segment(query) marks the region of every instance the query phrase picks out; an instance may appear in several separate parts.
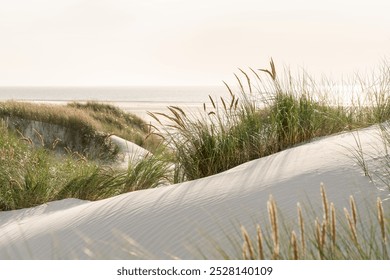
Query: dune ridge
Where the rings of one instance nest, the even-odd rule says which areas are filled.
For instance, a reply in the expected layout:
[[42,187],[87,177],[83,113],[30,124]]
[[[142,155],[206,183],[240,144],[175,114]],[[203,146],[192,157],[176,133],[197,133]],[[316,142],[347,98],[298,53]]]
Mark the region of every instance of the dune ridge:
[[[234,254],[237,249],[231,240],[240,240],[239,225],[243,225],[250,231],[254,230],[255,223],[266,219],[266,204],[270,194],[274,197],[280,210],[286,220],[296,219],[296,204],[299,200],[304,205],[312,205],[314,211],[321,208],[321,199],[319,189],[321,182],[325,185],[329,199],[338,207],[346,207],[350,195],[354,195],[357,205],[375,202],[378,196],[385,200],[384,207],[388,206],[387,200],[389,192],[372,183],[346,149],[356,146],[354,135],[350,132],[322,138],[278,153],[270,156],[249,162],[219,174],[205,178],[174,185],[128,193],[96,202],[69,200],[53,202],[34,208],[0,213],[0,259],[113,259],[136,258],[156,259],[177,258],[185,259],[208,258],[223,258],[217,251],[217,246],[222,247],[227,252]],[[374,166],[385,152],[377,126],[359,130],[360,140],[370,166]]]

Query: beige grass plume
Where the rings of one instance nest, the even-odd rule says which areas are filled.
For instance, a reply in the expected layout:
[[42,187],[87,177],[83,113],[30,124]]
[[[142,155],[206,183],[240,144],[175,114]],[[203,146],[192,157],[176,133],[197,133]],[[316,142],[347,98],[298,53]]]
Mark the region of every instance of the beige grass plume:
[[277,216],[277,212],[276,203],[272,195],[270,195],[267,205],[269,217],[270,222],[272,231],[273,249],[273,259],[278,259],[279,257],[279,233]]

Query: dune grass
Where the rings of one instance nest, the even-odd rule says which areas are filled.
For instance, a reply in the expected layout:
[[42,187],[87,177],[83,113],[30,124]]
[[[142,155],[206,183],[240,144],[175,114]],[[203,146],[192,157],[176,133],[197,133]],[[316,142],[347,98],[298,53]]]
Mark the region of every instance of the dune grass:
[[8,130],[4,122],[0,127],[0,211],[33,207],[50,201],[67,198],[75,198],[89,200],[96,200],[106,198],[126,192],[147,188],[152,188],[167,183],[169,179],[167,170],[170,166],[168,162],[162,160],[159,155],[151,155],[129,164],[128,169],[122,170],[98,164],[77,153],[72,152],[60,157],[49,150],[42,147],[35,147],[25,139]]
[[57,193],[54,200],[69,198],[77,198],[85,200],[98,200],[133,191],[152,188],[169,184],[171,181],[168,170],[170,166],[168,162],[160,158],[161,155],[147,155],[142,160],[130,162],[127,170],[116,170],[109,167],[96,167],[91,170],[87,170],[86,173],[72,178],[66,182]]
[[0,205],[0,210],[9,210],[34,206],[45,203],[55,198],[56,188],[70,177],[77,176],[80,170],[88,170],[92,166],[83,160],[75,159],[70,156],[61,160],[58,160],[43,148],[33,149],[28,141],[21,140],[13,133],[9,131],[4,124],[0,127]]
[[125,112],[114,106],[95,102],[79,103],[74,102],[63,106],[46,104],[39,104],[23,102],[8,101],[6,102],[0,102],[0,118],[4,119],[15,117],[26,120],[43,122],[61,126],[83,135],[88,139],[100,137],[105,138],[109,135],[114,134],[129,141],[133,142],[153,152],[159,145],[159,141],[149,133],[149,127],[143,120],[136,116]]
[[156,128],[157,132],[165,142],[167,146],[172,147],[175,157],[176,168],[175,173],[175,181],[180,182],[205,177],[221,172],[248,161],[269,155],[315,138],[353,129],[364,127],[387,120],[390,116],[389,97],[389,83],[390,72],[386,66],[379,75],[380,79],[375,79],[376,84],[365,85],[361,82],[363,92],[369,96],[363,100],[358,97],[349,101],[350,105],[345,105],[340,101],[336,102],[328,96],[332,89],[331,84],[318,86],[314,80],[305,73],[301,76],[293,77],[288,71],[279,77],[274,64],[271,59],[270,69],[251,70],[253,79],[245,72],[241,70],[243,77],[236,76],[238,83],[238,93],[234,92],[226,83],[227,89],[230,93],[230,99],[215,100],[210,96],[210,105],[204,104],[200,117],[189,114],[182,108],[173,106],[169,107],[169,113],[149,113],[163,128]]
[[340,211],[336,210],[333,203],[328,201],[325,188],[321,185],[321,193],[323,208],[323,215],[316,216],[309,220],[304,216],[302,208],[298,202],[297,207],[297,219],[292,227],[284,228],[282,224],[275,200],[271,196],[268,202],[268,208],[269,224],[257,224],[255,233],[249,234],[245,228],[241,226],[242,238],[241,256],[228,256],[232,258],[251,260],[258,259],[286,259],[290,260],[307,259],[330,260],[348,260],[373,259],[378,260],[383,259],[388,260],[390,247],[389,241],[390,233],[389,217],[384,213],[382,202],[378,197],[376,204],[376,209],[372,211],[370,218],[371,223],[362,224],[359,214],[359,209],[351,195],[349,206]]
[[67,107],[80,110],[86,113],[95,121],[99,123],[99,125],[96,130],[104,131],[110,134],[114,134],[118,136],[134,143],[154,153],[157,149],[161,148],[159,140],[150,134],[150,127],[144,120],[133,114],[125,112],[117,107],[112,105],[95,102],[78,103],[74,102],[68,104]]

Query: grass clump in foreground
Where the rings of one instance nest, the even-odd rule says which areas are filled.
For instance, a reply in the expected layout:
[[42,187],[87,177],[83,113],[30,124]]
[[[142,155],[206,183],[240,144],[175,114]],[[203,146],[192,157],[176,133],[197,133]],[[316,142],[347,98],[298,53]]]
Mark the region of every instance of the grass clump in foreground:
[[8,130],[3,123],[0,128],[0,210],[10,210],[34,206],[45,203],[54,199],[56,195],[57,188],[62,185],[70,178],[79,176],[95,167],[91,164],[79,158],[72,158],[72,154],[60,160],[56,159],[49,151],[42,148],[36,149],[31,147],[29,142],[20,139],[13,133]]
[[353,197],[350,197],[350,209],[344,208],[342,213],[337,212],[333,203],[328,202],[325,190],[321,185],[321,193],[323,208],[323,214],[321,218],[316,217],[313,221],[307,221],[303,218],[302,209],[298,202],[297,209],[298,220],[296,230],[290,230],[286,229],[282,232],[283,228],[280,224],[278,212],[275,200],[271,196],[268,202],[268,206],[269,226],[257,225],[256,232],[252,238],[243,225],[241,228],[243,243],[242,241],[241,259],[292,259],[296,260],[301,259],[345,259],[349,260],[368,259],[389,259],[389,253],[390,247],[389,243],[390,229],[388,220],[385,216],[381,200],[377,198],[375,216],[370,217],[371,224],[360,224],[363,222],[359,218],[357,206]]
[[[383,68],[379,79],[373,79],[380,85],[365,85],[361,82],[363,93],[368,95],[364,101],[359,98],[352,99],[348,105],[331,100],[328,92],[323,85],[318,86],[315,81],[306,74],[301,77],[294,78],[289,72],[280,78],[277,74],[274,63],[271,59],[270,69],[251,70],[254,79],[242,70],[245,79],[241,79],[236,75],[239,87],[238,95],[226,84],[231,96],[229,100],[222,99],[218,102],[210,96],[211,108],[204,106],[200,117],[195,117],[185,112],[182,108],[174,106],[169,107],[170,113],[150,113],[163,128],[157,132],[163,139],[168,147],[172,147],[175,157],[176,168],[174,181],[178,182],[200,178],[222,172],[245,162],[272,154],[295,145],[315,138],[371,125],[389,119],[390,115],[389,88],[390,72],[387,66]],[[329,83],[329,92],[333,89]]]

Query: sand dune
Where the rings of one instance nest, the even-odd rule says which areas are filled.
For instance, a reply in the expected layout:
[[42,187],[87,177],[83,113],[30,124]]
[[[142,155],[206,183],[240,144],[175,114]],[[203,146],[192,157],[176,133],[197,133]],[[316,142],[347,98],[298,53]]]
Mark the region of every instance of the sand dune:
[[[312,205],[314,210],[322,208],[319,188],[321,183],[325,184],[329,199],[339,208],[348,205],[349,195],[354,195],[358,205],[368,205],[369,201],[375,202],[377,195],[386,200],[389,192],[370,182],[346,148],[356,147],[355,138],[350,132],[328,137],[286,150],[271,156],[246,163],[223,173],[206,178],[165,187],[128,193],[100,201],[92,202],[81,201],[72,199],[54,202],[34,208],[0,213],[0,259],[43,259],[72,258],[90,259],[146,258],[161,259],[176,257],[186,259],[203,258],[222,258],[215,247],[220,246],[233,255],[239,248],[234,245],[236,241],[240,242],[239,225],[243,224],[252,232],[256,222],[267,219],[266,202],[272,193],[285,220],[296,219],[296,203],[299,201],[307,206]],[[368,154],[366,158],[370,167],[379,171],[380,161],[384,152],[377,127],[372,127],[358,132],[364,151]]]
[[148,155],[150,152],[136,144],[119,137],[115,135],[111,135],[110,139],[117,147],[118,145],[119,150],[117,162],[115,164],[119,165],[120,168],[126,169],[128,166],[130,162],[134,163]]

